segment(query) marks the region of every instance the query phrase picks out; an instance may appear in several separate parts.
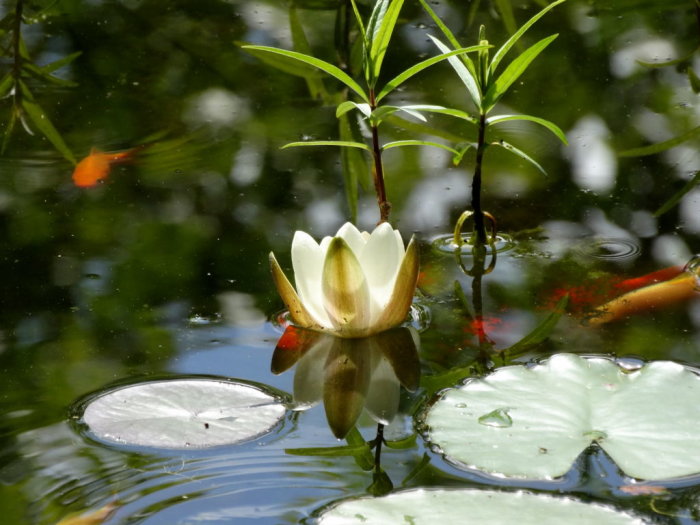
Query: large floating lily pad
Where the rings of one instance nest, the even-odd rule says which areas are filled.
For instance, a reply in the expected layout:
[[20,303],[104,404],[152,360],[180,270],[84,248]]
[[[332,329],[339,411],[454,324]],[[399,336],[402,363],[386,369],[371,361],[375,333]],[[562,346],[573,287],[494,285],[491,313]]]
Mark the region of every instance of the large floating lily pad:
[[228,381],[196,378],[146,382],[112,390],[97,397],[87,404],[83,414],[83,421],[96,438],[120,444],[167,448],[200,448],[239,443],[255,438],[271,430],[284,417],[286,409],[276,397],[250,385]]
[[592,523],[599,525],[621,525],[644,524],[643,520],[617,511],[609,507],[583,502],[574,499],[521,492],[514,493],[469,489],[417,489],[392,494],[379,498],[363,498],[345,501],[324,512],[319,521],[320,525],[341,525],[352,524],[375,525],[396,524],[427,525],[457,523],[535,525],[588,525]]
[[579,454],[596,442],[628,476],[641,479],[667,479],[700,473],[700,377],[682,365],[667,361],[652,362],[635,371],[625,370],[608,358],[585,358],[569,354],[559,354],[534,367],[516,366],[502,368],[482,379],[472,380],[460,387],[448,390],[428,412],[426,418],[428,440],[441,449],[447,459],[459,465],[506,476],[539,479],[559,477],[569,471]]

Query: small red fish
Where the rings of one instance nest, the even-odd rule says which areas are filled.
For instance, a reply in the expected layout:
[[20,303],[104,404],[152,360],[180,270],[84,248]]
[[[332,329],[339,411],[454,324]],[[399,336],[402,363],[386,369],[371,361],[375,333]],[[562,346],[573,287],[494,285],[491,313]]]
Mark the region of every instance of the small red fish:
[[93,147],[88,156],[80,161],[76,166],[72,176],[75,185],[79,187],[93,187],[101,180],[107,178],[113,165],[132,161],[134,155],[144,146],[139,146],[128,150],[119,152],[102,152]]
[[627,279],[618,283],[614,284],[614,288],[619,292],[625,293],[647,286],[672,279],[679,276],[684,270],[684,266],[678,265],[655,271],[640,277]]

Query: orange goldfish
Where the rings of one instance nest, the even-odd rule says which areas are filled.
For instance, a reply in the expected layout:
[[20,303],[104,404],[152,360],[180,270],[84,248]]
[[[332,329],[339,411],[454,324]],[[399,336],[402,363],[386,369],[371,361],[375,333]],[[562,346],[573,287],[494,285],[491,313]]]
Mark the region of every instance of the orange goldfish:
[[112,165],[116,164],[129,162],[133,160],[133,156],[145,146],[139,146],[125,151],[117,152],[102,152],[93,147],[88,156],[81,160],[76,166],[72,176],[75,185],[79,187],[93,187],[101,180],[107,177],[111,170]]
[[[660,308],[690,299],[698,296],[698,285],[697,276],[693,271],[676,272],[676,276],[664,281],[654,280],[649,284],[634,288],[600,306],[594,311],[594,315],[588,321],[589,326],[596,326],[627,317],[638,312]],[[673,273],[672,269],[666,269],[667,273]],[[655,272],[660,276],[662,272]]]
[[685,266],[675,266],[658,270],[642,276],[623,280],[613,276],[600,277],[590,282],[576,286],[562,287],[555,289],[546,302],[546,306],[550,308],[565,295],[569,297],[568,308],[573,315],[582,317],[589,326],[597,326],[628,317],[634,314],[670,306],[700,296],[700,257],[696,256]]

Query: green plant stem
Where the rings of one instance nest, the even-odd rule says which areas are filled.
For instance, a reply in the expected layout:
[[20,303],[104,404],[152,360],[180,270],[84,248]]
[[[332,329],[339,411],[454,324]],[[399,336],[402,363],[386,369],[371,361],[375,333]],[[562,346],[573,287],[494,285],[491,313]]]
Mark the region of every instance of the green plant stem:
[[339,5],[336,16],[336,39],[335,43],[338,56],[339,67],[348,74],[350,71],[350,25],[352,17],[352,9],[350,0],[346,0],[344,4]]
[[482,168],[483,157],[486,146],[485,142],[486,122],[486,114],[482,112],[479,119],[478,135],[475,168],[472,184],[472,206],[474,213],[474,228],[476,236],[476,244],[484,245],[487,241],[483,212],[481,204]]
[[[380,214],[380,218],[379,223],[388,222],[391,208],[391,204],[387,201],[384,180],[384,176],[379,139],[378,127],[375,123],[371,124],[372,142],[373,166],[373,175],[375,190],[377,197]],[[369,94],[371,111],[377,109],[374,89],[371,88]]]
[[13,65],[12,74],[15,82],[15,86],[13,96],[13,101],[16,109],[21,106],[21,91],[17,85],[21,77],[22,59],[20,46],[21,42],[21,24],[23,13],[23,0],[17,0],[15,11],[15,17],[13,23]]

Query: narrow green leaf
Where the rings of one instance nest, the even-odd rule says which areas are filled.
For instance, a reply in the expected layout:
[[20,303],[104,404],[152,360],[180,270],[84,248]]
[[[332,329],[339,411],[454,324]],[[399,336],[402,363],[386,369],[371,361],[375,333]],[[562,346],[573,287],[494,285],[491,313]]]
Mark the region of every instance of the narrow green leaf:
[[386,118],[386,121],[398,127],[402,128],[415,134],[429,135],[441,138],[448,141],[457,143],[465,141],[465,137],[450,132],[427,124],[407,120],[397,116],[395,114]]
[[354,456],[356,464],[363,470],[367,471],[372,470],[375,466],[374,457],[368,445],[356,427],[353,427],[345,437],[345,439],[349,446],[354,448],[356,452]]
[[459,49],[451,51],[445,46],[448,51],[436,56],[432,57],[410,67],[389,81],[382,89],[376,97],[376,101],[378,102],[403,83],[420,72],[429,67],[453,56],[475,51],[484,48],[478,45]]
[[688,77],[691,88],[695,94],[700,93],[700,79],[691,67],[688,67],[687,72]]
[[381,149],[384,151],[390,149],[397,147],[414,146],[431,146],[446,150],[454,154],[458,154],[458,151],[446,145],[439,143],[430,141],[418,140],[401,140],[399,141],[395,141],[384,144]]
[[434,105],[411,105],[409,106],[402,106],[405,108],[446,115],[465,120],[473,124],[478,124],[478,119],[466,112],[457,109]]
[[22,98],[22,108],[30,118],[39,131],[43,134],[64,157],[73,164],[76,164],[76,160],[73,154],[63,140],[60,134],[53,125],[44,111],[37,103],[27,97]]
[[[346,198],[350,215],[350,219],[354,222],[357,217],[358,207],[358,184],[362,185],[366,189],[369,184],[369,167],[367,159],[364,153],[356,148],[345,147],[341,149],[341,162]],[[353,123],[357,123],[355,119],[352,119],[346,114],[339,117],[339,134],[341,141],[348,142],[359,142],[361,137],[356,125],[353,128]]]
[[457,148],[457,153],[453,157],[452,161],[455,166],[460,164],[465,154],[471,149],[476,149],[477,147],[476,143],[467,143],[462,146]]
[[[319,69],[303,62],[289,59],[289,58],[267,52],[262,52],[255,50],[247,49],[247,52],[256,57],[264,63],[288,74],[305,78],[313,77],[320,78],[322,74]],[[246,44],[240,43],[236,43],[243,49]]]
[[332,146],[349,147],[367,150],[367,151],[371,151],[369,147],[365,144],[357,142],[351,141],[334,141],[331,140],[327,141],[308,141],[294,142],[286,144],[279,149],[284,149],[293,147],[314,146]]
[[23,38],[20,33],[19,40],[19,53],[22,58],[27,61],[31,61],[31,60],[24,38]]
[[419,0],[421,4],[424,9],[432,19],[433,21],[454,48],[458,48],[462,47],[459,42],[451,31],[444,23],[431,7],[427,4],[426,0]]
[[[472,71],[460,60],[454,57],[450,57],[448,60],[450,64],[464,84],[468,91],[477,108],[481,108],[481,90],[478,82]],[[443,53],[449,53],[450,49],[438,39],[429,34],[428,36],[439,49]],[[478,47],[483,48],[483,46]]]
[[17,111],[13,106],[10,111],[10,115],[9,120],[5,128],[5,131],[3,137],[2,146],[0,149],[0,154],[5,152],[17,121]]
[[[311,48],[298,15],[297,9],[293,6],[289,7],[289,20],[293,46],[295,51],[311,56]],[[327,95],[322,79],[318,78],[314,75],[310,75],[305,77],[311,97],[315,99],[325,99]]]
[[378,0],[369,23],[367,36],[370,44],[369,57],[371,66],[370,75],[370,85],[374,85],[379,77],[383,60],[385,55],[404,0]]
[[529,48],[511,62],[501,75],[490,86],[484,98],[482,108],[484,112],[488,112],[505,93],[512,84],[519,78],[529,65],[559,34],[554,34],[541,40]]
[[4,98],[11,90],[14,85],[14,79],[9,71],[8,73],[4,75],[0,81],[0,98]]
[[508,33],[512,35],[516,33],[517,29],[517,25],[513,11],[511,0],[496,0],[496,7],[500,14],[504,24]]
[[386,441],[385,443],[387,447],[392,449],[399,450],[404,450],[411,449],[415,447],[417,438],[416,433],[402,439],[394,441]]
[[647,146],[625,150],[618,153],[618,156],[623,157],[633,157],[650,155],[662,152],[677,146],[700,134],[700,125],[680,135],[669,140]]
[[40,80],[43,80],[55,85],[66,87],[74,87],[78,85],[76,82],[60,78],[47,73],[33,64],[27,62],[23,64],[22,71],[25,77],[32,76]]
[[563,314],[565,313],[569,298],[570,296],[566,295],[558,301],[553,310],[544,320],[522,339],[511,346],[503,350],[503,355],[510,359],[517,357],[528,351],[548,338]]
[[490,73],[493,76],[501,61],[508,52],[517,42],[528,29],[551,9],[567,0],[558,0],[550,4],[535,15],[511,36],[495,54],[489,67]]
[[691,180],[686,183],[683,188],[676,193],[657,210],[652,214],[657,217],[665,213],[671,209],[692,189],[700,183],[700,171],[697,171]]
[[336,118],[340,118],[340,117],[353,109],[357,109],[367,117],[368,117],[372,114],[371,108],[369,104],[363,103],[359,104],[352,101],[345,101],[338,105],[336,112]]
[[[477,58],[477,66],[474,71],[475,75],[478,80],[482,93],[487,90],[490,85],[490,80],[492,76],[489,70],[489,51],[487,49],[479,51]],[[481,24],[479,31],[479,44],[485,44],[489,43],[486,37],[486,27]]]
[[486,120],[487,125],[494,125],[503,122],[517,120],[522,120],[531,121],[545,127],[551,131],[563,144],[568,145],[566,137],[561,129],[555,124],[545,119],[528,115],[500,115],[491,117]]
[[525,160],[531,164],[535,167],[546,176],[546,171],[542,167],[542,166],[529,156],[521,150],[510,144],[502,140],[492,143],[494,145],[500,146]]
[[649,62],[641,60],[636,60],[637,63],[642,66],[648,68],[661,68],[671,66],[680,65],[686,63],[690,63],[693,56],[700,47],[697,47],[685,55],[676,59],[666,61],[658,62]]
[[399,111],[403,112],[423,122],[427,122],[427,119],[418,111],[407,106],[382,106],[373,112],[371,123],[377,126],[380,124],[384,117]]
[[4,31],[8,31],[12,29],[14,23],[15,17],[14,10],[11,10],[5,17],[0,20],[0,30]]
[[330,457],[353,456],[366,453],[365,451],[369,452],[369,446],[365,443],[364,445],[354,446],[342,446],[320,447],[292,448],[285,449],[285,453],[290,455],[303,456]]
[[274,55],[278,55],[287,59],[300,62],[314,67],[332,76],[341,82],[358,95],[365,102],[369,103],[369,98],[360,85],[338,67],[325,61],[316,58],[311,56],[296,52],[267,46],[251,45],[245,45],[241,47],[251,52],[270,53]]
[[362,18],[357,7],[355,0],[351,0],[351,3],[355,18],[361,33],[362,39],[366,39],[366,31],[363,23]]
[[452,368],[445,372],[431,375],[422,375],[420,382],[422,388],[431,396],[435,393],[443,389],[454,386],[473,374],[473,366],[466,366],[464,367],[460,367]]
[[373,116],[380,121],[396,112],[401,111],[411,115],[424,122],[427,120],[420,112],[427,112],[447,115],[462,119],[475,124],[479,121],[476,118],[463,111],[451,108],[447,108],[439,105],[425,105],[418,104],[414,105],[392,106],[382,106],[374,111]]
[[473,0],[468,11],[467,17],[466,28],[470,28],[474,22],[477,14],[479,12],[480,0]]
[[68,55],[62,58],[50,63],[45,65],[40,68],[44,73],[50,73],[64,67],[68,65],[81,55],[83,51],[79,51]]

